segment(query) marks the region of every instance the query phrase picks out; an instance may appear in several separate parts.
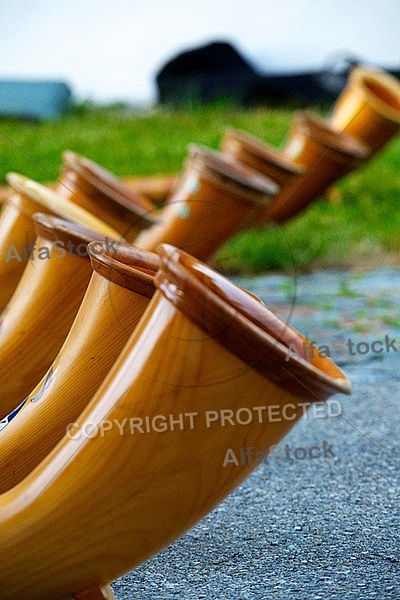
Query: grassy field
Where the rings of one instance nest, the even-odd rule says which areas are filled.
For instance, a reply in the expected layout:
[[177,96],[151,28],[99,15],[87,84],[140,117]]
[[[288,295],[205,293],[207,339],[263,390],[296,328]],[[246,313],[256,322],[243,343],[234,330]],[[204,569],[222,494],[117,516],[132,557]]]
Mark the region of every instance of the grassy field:
[[[231,126],[243,129],[278,147],[284,143],[293,118],[294,110],[266,108],[248,111],[227,105],[181,111],[156,110],[145,112],[135,112],[124,107],[97,108],[81,106],[59,121],[43,123],[20,122],[12,120],[0,120],[0,147],[1,165],[0,180],[4,182],[4,175],[11,170],[19,172],[39,181],[53,180],[58,177],[63,149],[71,149],[89,157],[119,175],[161,174],[180,171],[189,143],[194,142],[217,148],[225,128]],[[400,254],[400,135],[375,159],[336,185],[327,198],[323,198],[316,202],[304,213],[283,226],[266,226],[243,232],[230,241],[219,253],[216,260],[219,268],[233,272],[318,268],[342,266],[368,267],[373,265],[397,262]]]

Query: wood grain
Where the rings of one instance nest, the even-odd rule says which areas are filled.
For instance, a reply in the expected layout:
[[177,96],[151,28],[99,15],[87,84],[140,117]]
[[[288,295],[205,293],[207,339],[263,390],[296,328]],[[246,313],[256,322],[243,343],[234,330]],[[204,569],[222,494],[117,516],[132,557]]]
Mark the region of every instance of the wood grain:
[[6,176],[12,189],[0,214],[0,311],[4,309],[15,290],[19,280],[29,259],[29,247],[35,240],[36,236],[33,215],[37,212],[55,214],[108,236],[112,239],[121,238],[120,234],[104,222],[84,209],[74,204],[70,200],[61,197],[50,190],[20,175],[11,173]]
[[[101,384],[138,323],[154,292],[154,259],[135,250],[137,267],[109,258],[107,271],[99,269],[98,264],[105,257],[106,247],[103,243],[103,255],[92,255],[97,272],[94,272],[78,312],[60,352],[41,381],[29,395],[26,402],[20,411],[0,434],[0,494],[18,483],[36,467],[64,436],[70,424],[75,434],[73,424]],[[114,283],[115,277],[114,271],[123,271],[125,285]],[[120,259],[127,255],[121,250],[118,255]]]
[[[253,448],[265,452],[288,432],[303,412],[298,409],[296,419],[268,422],[256,420],[246,424],[209,426],[205,417],[209,411],[231,411],[235,415],[245,407],[251,412],[255,406],[293,404],[296,408],[308,395],[305,387],[299,385],[295,394],[270,379],[269,374],[276,366],[266,367],[263,373],[254,369],[237,355],[238,339],[233,350],[228,349],[175,305],[176,299],[191,295],[191,286],[185,286],[189,270],[194,279],[200,270],[205,278],[210,272],[205,265],[183,266],[182,286],[178,286],[176,276],[168,288],[166,265],[177,250],[164,247],[161,272],[164,285],[156,294],[107,378],[78,419],[77,439],[64,438],[33,472],[14,488],[0,497],[0,597],[4,600],[58,600],[80,591],[103,585],[138,565],[183,533],[216,505],[255,468],[256,464],[223,464],[227,449]],[[331,385],[331,393],[349,390],[349,383],[328,359],[315,369],[319,377]],[[260,310],[260,304],[244,292],[242,302],[248,309],[248,317],[240,311],[241,318],[248,321],[249,331],[256,325],[250,318],[252,302]],[[217,303],[211,313],[217,316],[220,296],[208,290],[203,304]],[[131,429],[131,419],[144,425],[144,430]],[[160,416],[166,418],[167,428],[160,432]],[[298,359],[305,373],[309,368],[304,360]],[[267,341],[269,335],[261,325],[257,325]],[[231,312],[233,324],[237,314],[235,308]],[[229,328],[223,317],[220,325]],[[116,426],[104,428],[106,422]],[[277,352],[283,350],[277,341]]]

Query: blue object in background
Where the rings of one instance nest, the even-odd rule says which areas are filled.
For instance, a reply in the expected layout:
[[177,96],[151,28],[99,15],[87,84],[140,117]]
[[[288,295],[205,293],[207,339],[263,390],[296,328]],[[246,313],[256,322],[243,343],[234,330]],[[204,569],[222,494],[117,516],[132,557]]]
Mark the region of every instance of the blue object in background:
[[8,116],[40,120],[55,119],[61,117],[68,109],[70,105],[72,95],[69,86],[63,82],[53,81],[48,81],[0,80],[0,116]]

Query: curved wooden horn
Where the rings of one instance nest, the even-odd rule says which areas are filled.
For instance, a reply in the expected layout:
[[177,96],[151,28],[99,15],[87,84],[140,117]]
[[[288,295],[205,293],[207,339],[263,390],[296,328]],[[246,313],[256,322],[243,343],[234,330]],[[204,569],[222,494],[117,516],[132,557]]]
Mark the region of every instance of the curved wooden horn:
[[344,132],[359,139],[370,147],[373,154],[382,149],[399,130],[400,126],[400,83],[397,78],[386,72],[360,66],[356,66],[351,70],[347,85],[335,103],[330,121],[332,127],[335,131]]
[[49,212],[72,222],[86,227],[115,239],[119,239],[122,235],[105,222],[90,212],[52,190],[22,175],[15,173],[8,173],[6,177],[7,181],[18,192],[27,196]]
[[[155,290],[154,277],[159,265],[158,256],[126,245],[116,244],[112,250],[108,243],[92,242],[89,246],[89,253],[94,271],[81,305],[67,337],[57,357],[42,380],[25,400],[18,413],[10,415],[0,435],[0,494],[21,481],[49,453],[65,434],[69,425],[74,423],[106,376],[145,310]],[[42,216],[41,223],[52,222],[60,220]]]
[[112,239],[119,239],[121,235],[104,222],[80,207],[74,205],[71,201],[61,197],[51,190],[18,174],[8,173],[7,180],[11,187],[11,191],[3,208],[0,217],[0,312],[4,308],[14,292],[19,280],[30,257],[29,248],[35,241],[36,237],[35,227],[32,218],[34,213],[39,212],[53,214],[108,236]]
[[285,155],[283,151],[273,147],[241,130],[228,128],[224,133],[221,143],[220,148],[223,153],[232,157],[241,163],[270,178],[274,181],[282,188],[290,182],[293,178],[302,174],[303,170],[301,166]]
[[69,331],[84,295],[92,273],[90,262],[87,253],[87,245],[93,240],[105,240],[105,236],[94,231],[44,215],[38,215],[32,219],[37,231],[36,245],[31,247],[33,258],[27,264],[17,287],[6,309],[0,317],[0,373],[2,394],[0,400],[0,417],[4,417],[20,403],[45,374],[61,347]]
[[203,260],[207,258],[240,229],[252,222],[263,212],[265,206],[271,202],[272,196],[278,192],[278,186],[271,180],[227,156],[193,144],[189,150],[189,154],[182,177],[159,216],[160,224],[155,226],[139,235],[135,242],[136,246],[149,250],[155,250],[160,243],[169,243],[184,249]]
[[97,215],[121,233],[129,241],[133,241],[141,231],[157,223],[155,206],[141,194],[132,190],[110,172],[87,158],[67,150],[63,155],[63,165],[61,175],[55,187],[56,192],[71,200],[76,204]]
[[[222,290],[212,270],[173,248],[164,245],[161,249],[161,269],[157,277],[158,290],[138,326],[103,384],[79,418],[73,429],[33,472],[17,486],[0,497],[0,595],[3,600],[58,600],[103,585],[144,561],[193,525],[239,484],[258,463],[240,461],[240,448],[264,453],[287,433],[302,414],[299,405],[304,399],[326,398],[334,392],[350,393],[350,381],[328,358],[308,362],[297,356],[286,362],[289,338],[300,345],[304,339],[292,329],[285,339],[285,324],[249,295],[228,284]],[[294,420],[269,421],[267,407],[279,405],[280,409],[290,403],[295,414]],[[225,291],[229,288],[236,294],[232,305]],[[237,461],[227,459],[231,450]]]
[[369,149],[360,141],[344,133],[341,134],[334,130],[329,123],[311,114],[300,112],[296,117],[285,148],[284,153],[287,158],[302,166],[304,170],[303,174],[294,178],[283,188],[263,214],[263,221],[273,220],[278,223],[286,221],[296,215],[324,193],[329,186],[342,177],[363,164],[369,155]]

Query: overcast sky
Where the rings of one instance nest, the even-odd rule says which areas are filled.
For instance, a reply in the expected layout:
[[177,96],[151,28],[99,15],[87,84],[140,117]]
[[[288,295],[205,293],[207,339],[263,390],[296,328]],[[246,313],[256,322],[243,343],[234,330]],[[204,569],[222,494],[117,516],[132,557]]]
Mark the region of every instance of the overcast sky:
[[155,98],[154,73],[177,52],[218,39],[230,40],[262,71],[285,69],[292,70],[302,67],[322,67],[340,53],[357,56],[367,61],[389,67],[400,67],[400,0],[215,0],[202,2],[198,0],[112,0],[2,0],[0,8],[0,78],[32,78],[61,79],[70,84],[76,98],[103,101],[123,100],[135,103],[152,102]]

